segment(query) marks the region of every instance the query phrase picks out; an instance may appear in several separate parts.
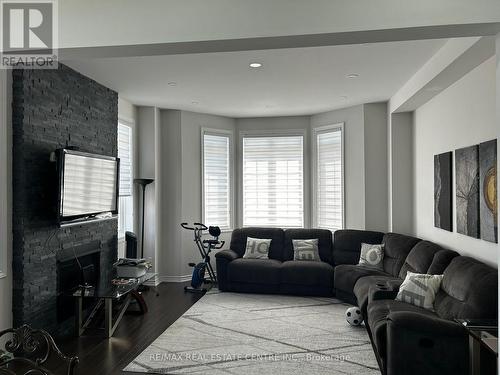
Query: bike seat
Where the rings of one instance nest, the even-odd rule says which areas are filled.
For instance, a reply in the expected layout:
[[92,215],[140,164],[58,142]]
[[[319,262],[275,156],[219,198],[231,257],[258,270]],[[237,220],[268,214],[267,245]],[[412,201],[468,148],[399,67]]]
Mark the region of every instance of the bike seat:
[[212,245],[216,245],[220,243],[220,241],[218,240],[204,240],[203,243],[207,243]]

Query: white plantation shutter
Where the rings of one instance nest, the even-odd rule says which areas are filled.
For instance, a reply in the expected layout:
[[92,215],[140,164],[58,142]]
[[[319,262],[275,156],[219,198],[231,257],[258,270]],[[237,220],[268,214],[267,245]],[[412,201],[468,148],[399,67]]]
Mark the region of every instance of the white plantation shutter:
[[316,180],[316,226],[320,228],[335,230],[343,228],[343,162],[342,127],[333,129],[322,132],[316,133]]
[[131,196],[132,194],[132,130],[129,126],[118,123],[118,156],[120,159],[120,177],[119,196]]
[[230,137],[226,135],[204,134],[203,138],[204,188],[204,223],[207,225],[218,226],[222,229],[230,229],[231,225],[231,194],[230,155]]
[[243,226],[251,226],[304,227],[303,176],[303,136],[267,136],[265,137],[243,137]]

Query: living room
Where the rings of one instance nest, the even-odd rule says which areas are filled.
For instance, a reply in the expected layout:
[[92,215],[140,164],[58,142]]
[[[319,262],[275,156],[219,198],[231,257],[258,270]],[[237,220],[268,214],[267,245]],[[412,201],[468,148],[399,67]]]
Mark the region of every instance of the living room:
[[[105,5],[87,1],[44,1],[50,11],[36,3],[2,2],[2,11],[14,33],[18,13],[51,15],[51,54],[25,46],[10,50],[4,38],[0,74],[0,331],[14,328],[15,349],[7,342],[10,331],[0,338],[0,373],[28,373],[30,364],[53,374],[217,373],[460,374],[497,374],[498,276],[497,150],[500,114],[500,6],[496,1],[406,2],[388,1],[377,6],[364,0],[355,5],[337,1],[212,2],[152,1],[137,3],[108,0]],[[41,333],[24,327],[45,330],[65,356],[57,367],[30,351],[29,340],[40,341]],[[131,262],[117,265],[120,258],[140,258],[141,277],[119,276]],[[49,66],[30,66],[27,56],[34,55]],[[34,29],[27,32],[45,42],[46,35]],[[99,189],[99,203],[95,201],[90,190]]]

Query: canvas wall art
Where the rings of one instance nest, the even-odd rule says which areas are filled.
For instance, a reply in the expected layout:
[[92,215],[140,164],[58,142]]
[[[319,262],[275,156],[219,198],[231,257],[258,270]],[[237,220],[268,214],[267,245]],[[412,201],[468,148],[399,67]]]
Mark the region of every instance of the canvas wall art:
[[435,227],[449,231],[453,231],[452,200],[452,152],[447,152],[434,156],[434,219]]
[[470,147],[459,149],[455,151],[456,185],[456,208],[457,232],[475,238],[479,238],[480,225],[479,224],[479,147],[476,145]]
[[497,139],[479,144],[479,162],[480,178],[479,182],[480,194],[480,231],[481,239],[492,242],[498,243],[498,213],[497,190]]

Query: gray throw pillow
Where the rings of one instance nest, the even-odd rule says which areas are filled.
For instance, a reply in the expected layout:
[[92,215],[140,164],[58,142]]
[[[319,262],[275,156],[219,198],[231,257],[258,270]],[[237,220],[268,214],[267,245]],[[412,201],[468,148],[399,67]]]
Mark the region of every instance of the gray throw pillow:
[[263,239],[247,237],[246,248],[243,258],[248,259],[269,259],[268,255],[272,239]]
[[434,310],[434,302],[436,294],[439,290],[444,275],[436,275],[412,273],[408,271],[405,279],[401,285],[397,295],[396,300],[404,302],[430,310]]
[[318,245],[319,239],[307,239],[303,240],[301,239],[292,240],[294,252],[294,260],[319,261],[321,261],[319,254],[319,250]]
[[362,266],[371,268],[379,270],[383,270],[384,246],[383,244],[371,244],[361,243],[361,250],[360,259],[358,264]]

